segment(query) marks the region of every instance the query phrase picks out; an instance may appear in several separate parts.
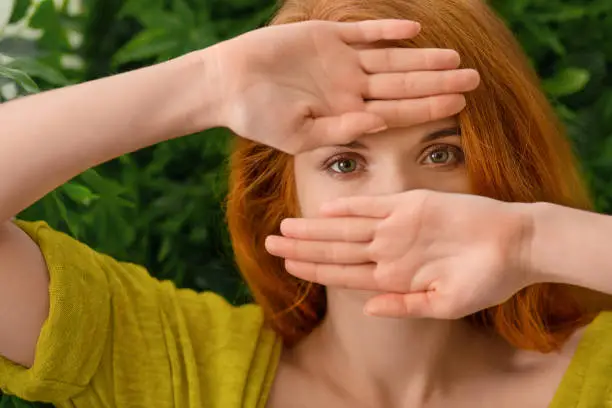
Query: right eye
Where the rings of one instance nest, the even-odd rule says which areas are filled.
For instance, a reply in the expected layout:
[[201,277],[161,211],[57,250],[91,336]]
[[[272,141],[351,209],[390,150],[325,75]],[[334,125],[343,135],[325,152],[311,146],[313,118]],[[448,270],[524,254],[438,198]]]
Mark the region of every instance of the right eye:
[[345,158],[341,157],[331,162],[328,168],[331,171],[341,174],[354,173],[358,168],[359,164],[356,159],[344,157]]

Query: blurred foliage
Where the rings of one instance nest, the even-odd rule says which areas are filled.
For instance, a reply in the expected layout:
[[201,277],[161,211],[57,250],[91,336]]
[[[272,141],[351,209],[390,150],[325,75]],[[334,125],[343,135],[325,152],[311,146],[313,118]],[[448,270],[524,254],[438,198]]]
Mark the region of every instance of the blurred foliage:
[[[67,232],[90,245],[119,259],[144,264],[156,277],[174,280],[179,286],[219,292],[233,302],[240,303],[248,300],[248,293],[234,267],[224,224],[222,206],[226,185],[227,131],[216,129],[201,134],[174,140],[122,157],[88,171],[48,195],[18,216],[25,219],[44,219],[53,227]],[[275,0],[0,0],[0,102],[24,95],[114,74],[171,58],[234,36],[262,25],[272,15]],[[524,47],[543,80],[543,86],[567,127],[581,159],[599,211],[612,213],[612,75],[608,75],[612,60],[612,0],[490,0],[491,4],[507,22]],[[31,406],[21,400],[5,396],[0,401],[0,408]]]

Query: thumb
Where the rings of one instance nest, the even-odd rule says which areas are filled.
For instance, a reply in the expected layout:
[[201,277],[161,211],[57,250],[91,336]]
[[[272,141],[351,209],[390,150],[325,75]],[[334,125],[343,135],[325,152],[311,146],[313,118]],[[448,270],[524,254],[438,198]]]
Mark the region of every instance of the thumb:
[[430,293],[426,292],[417,292],[406,294],[400,294],[390,293],[376,296],[368,301],[364,308],[364,313],[371,316],[403,318],[410,317],[419,318],[432,317],[432,310],[429,297]]
[[306,138],[307,144],[316,144],[319,146],[308,146],[312,148],[325,145],[340,144],[345,144],[353,141],[363,134],[376,133],[388,129],[385,121],[379,116],[375,114],[367,112],[351,112],[336,116],[329,116],[310,119],[303,127]]

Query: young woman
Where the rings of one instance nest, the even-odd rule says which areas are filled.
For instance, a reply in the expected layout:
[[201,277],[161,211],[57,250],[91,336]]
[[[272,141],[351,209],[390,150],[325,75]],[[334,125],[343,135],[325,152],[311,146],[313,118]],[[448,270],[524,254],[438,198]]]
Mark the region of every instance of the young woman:
[[[481,1],[409,0],[288,0],[276,16],[275,25],[158,66],[9,103],[0,108],[3,149],[0,154],[2,219],[6,220],[56,186],[90,166],[147,145],[214,126],[227,126],[242,136],[233,153],[228,221],[238,264],[254,292],[258,304],[234,308],[212,293],[197,294],[151,278],[143,268],[111,259],[40,223],[6,222],[0,238],[1,313],[0,388],[27,399],[49,401],[65,407],[287,407],[522,406],[545,407],[603,406],[610,398],[612,318],[584,289],[612,293],[612,281],[602,243],[612,230],[609,217],[578,210],[590,207],[571,152],[526,60],[502,24]],[[314,22],[284,25],[307,20],[379,20],[360,23]],[[415,20],[421,23],[389,21],[385,18]],[[538,201],[556,204],[523,204]]]

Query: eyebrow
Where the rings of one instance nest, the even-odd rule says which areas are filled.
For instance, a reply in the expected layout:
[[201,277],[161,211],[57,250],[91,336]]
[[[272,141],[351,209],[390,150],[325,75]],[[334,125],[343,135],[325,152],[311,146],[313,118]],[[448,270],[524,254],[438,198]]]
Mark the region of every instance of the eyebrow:
[[[428,134],[423,137],[420,141],[420,143],[425,143],[433,141],[442,138],[450,136],[461,136],[461,131],[459,126],[452,127],[441,129]],[[337,147],[343,147],[353,149],[367,149],[366,145],[359,141],[354,141],[344,144],[334,145]]]

